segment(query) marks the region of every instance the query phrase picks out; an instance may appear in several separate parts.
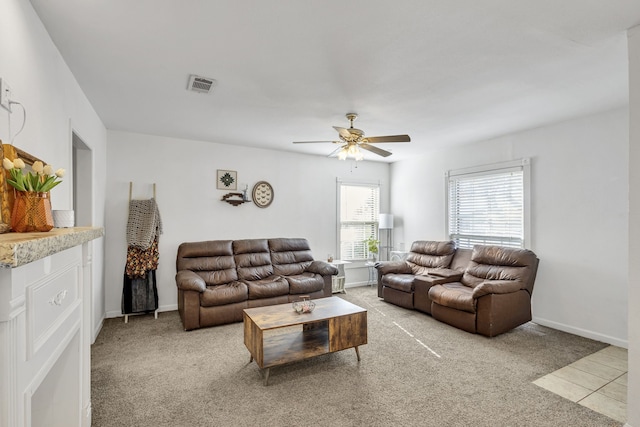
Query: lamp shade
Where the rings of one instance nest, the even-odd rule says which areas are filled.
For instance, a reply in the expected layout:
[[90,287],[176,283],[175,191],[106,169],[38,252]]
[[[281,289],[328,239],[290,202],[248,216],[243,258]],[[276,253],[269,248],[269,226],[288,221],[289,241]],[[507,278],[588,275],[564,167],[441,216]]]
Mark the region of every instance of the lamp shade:
[[379,213],[379,229],[393,229],[393,214],[385,214],[381,213],[380,215]]

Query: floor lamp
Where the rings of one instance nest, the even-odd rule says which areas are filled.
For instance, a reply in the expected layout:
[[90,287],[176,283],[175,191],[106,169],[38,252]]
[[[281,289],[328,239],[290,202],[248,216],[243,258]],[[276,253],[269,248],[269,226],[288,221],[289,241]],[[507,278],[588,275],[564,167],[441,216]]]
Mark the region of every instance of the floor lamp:
[[387,262],[390,258],[390,251],[392,248],[392,240],[393,218],[393,214],[384,214],[380,213],[379,216],[379,229],[387,231],[385,246],[381,247],[387,250],[385,251],[386,255]]

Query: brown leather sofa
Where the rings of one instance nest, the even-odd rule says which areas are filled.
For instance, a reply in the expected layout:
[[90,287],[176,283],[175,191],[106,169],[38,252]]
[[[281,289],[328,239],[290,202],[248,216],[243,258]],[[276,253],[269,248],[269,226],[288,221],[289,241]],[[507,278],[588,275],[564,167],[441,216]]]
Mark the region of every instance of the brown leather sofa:
[[176,265],[176,283],[178,291],[178,309],[185,330],[242,321],[244,308],[286,303],[299,300],[300,295],[308,295],[312,298],[330,297],[332,292],[332,275],[338,274],[338,268],[326,262],[314,260],[306,238],[276,238],[272,239],[224,240],[183,243],[178,247]]
[[476,246],[472,249],[455,249],[454,242],[415,241],[405,261],[381,262],[376,265],[378,272],[378,296],[389,302],[406,308],[419,310],[431,314],[434,318],[469,332],[492,337],[505,332],[531,320],[531,308],[530,301],[539,261],[531,250],[491,246]]

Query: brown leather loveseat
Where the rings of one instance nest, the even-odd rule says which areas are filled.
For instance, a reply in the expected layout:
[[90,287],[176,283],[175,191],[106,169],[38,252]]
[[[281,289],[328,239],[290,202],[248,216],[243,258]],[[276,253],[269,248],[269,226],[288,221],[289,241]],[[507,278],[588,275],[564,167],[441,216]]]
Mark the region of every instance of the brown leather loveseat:
[[389,302],[406,308],[419,310],[430,314],[436,319],[469,332],[492,337],[505,332],[531,320],[531,298],[539,260],[532,250],[478,245],[472,249],[455,249],[454,242],[415,241],[405,261],[381,262],[376,265],[378,272],[378,296]]
[[271,239],[224,240],[183,243],[178,247],[176,265],[176,283],[178,290],[178,309],[185,330],[242,321],[244,308],[286,303],[299,300],[300,295],[308,295],[312,298],[330,297],[332,292],[332,275],[338,274],[337,268],[323,261],[314,260],[306,238],[276,238]]

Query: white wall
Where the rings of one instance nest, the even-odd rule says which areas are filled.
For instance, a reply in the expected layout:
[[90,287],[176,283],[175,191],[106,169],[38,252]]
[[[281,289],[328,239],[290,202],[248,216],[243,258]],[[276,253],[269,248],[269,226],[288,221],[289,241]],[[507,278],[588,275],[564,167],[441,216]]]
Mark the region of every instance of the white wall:
[[[181,242],[227,239],[282,237],[303,237],[308,239],[315,259],[325,259],[328,253],[336,254],[336,179],[378,182],[382,185],[381,197],[383,210],[387,208],[389,167],[386,163],[372,162],[353,162],[291,153],[240,147],[214,143],[109,131],[107,161],[114,173],[109,174],[107,185],[106,256],[107,316],[112,317],[121,315],[121,299],[124,267],[126,259],[126,225],[128,213],[129,181],[134,183],[133,198],[151,198],[152,184],[156,183],[157,199],[165,233],[160,237],[160,262],[157,275],[160,311],[177,309],[177,292],[174,278],[177,248]],[[262,210],[251,203],[234,206],[222,201],[220,197],[230,191],[216,190],[216,169],[237,170],[238,183],[249,183],[249,192],[256,182],[266,180],[273,186],[275,196],[272,205]],[[356,274],[362,274],[365,282],[367,278],[367,270],[347,272],[347,280],[353,281]]]
[[[0,77],[6,80],[11,87],[14,99],[24,105],[27,115],[25,129],[14,139],[14,145],[52,164],[55,169],[62,167],[69,171],[62,183],[52,191],[52,209],[72,209],[72,151],[71,128],[75,130],[92,150],[94,159],[94,189],[93,206],[95,226],[104,226],[104,191],[106,171],[106,130],[52,41],[28,0],[5,0],[0,3]],[[103,238],[92,242],[94,255],[93,272],[93,291],[94,305],[103,307]],[[9,126],[10,119],[12,136],[18,131],[23,121],[22,109],[14,104],[11,116],[0,107],[0,138],[5,143],[10,143]],[[95,316],[94,334],[99,328],[105,311]]]
[[628,299],[629,351],[628,363],[629,367],[628,384],[627,426],[640,427],[640,406],[631,403],[640,403],[640,265],[637,261],[640,257],[640,170],[638,166],[640,162],[640,26],[636,26],[628,32],[630,91],[630,109],[629,114],[630,120],[629,175],[629,202],[630,206],[629,219],[629,276]]
[[433,240],[446,238],[445,221],[445,186],[444,175],[447,170],[531,157],[531,241],[529,247],[536,252],[541,261],[532,299],[534,321],[547,326],[621,346],[627,347],[627,304],[628,186],[628,112],[626,108],[604,113],[438,152],[416,159],[394,163],[391,169],[391,211],[402,219],[402,226],[396,230],[395,242],[404,242],[408,250],[412,241],[422,239]]

